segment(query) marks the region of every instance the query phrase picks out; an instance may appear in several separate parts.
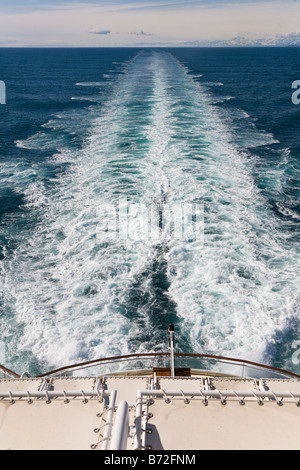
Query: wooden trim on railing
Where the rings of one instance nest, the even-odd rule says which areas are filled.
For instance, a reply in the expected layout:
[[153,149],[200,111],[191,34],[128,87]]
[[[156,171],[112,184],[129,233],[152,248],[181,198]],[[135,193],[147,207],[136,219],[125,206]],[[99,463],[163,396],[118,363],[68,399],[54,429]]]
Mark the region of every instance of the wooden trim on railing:
[[[115,361],[123,359],[144,358],[170,356],[170,353],[144,353],[140,354],[132,354],[128,355],[111,357],[98,359],[86,362],[63,367],[50,371],[50,372],[39,375],[38,378],[46,377],[46,376],[54,374],[76,368],[95,365],[102,362]],[[300,379],[300,375],[291,372],[286,370],[265,365],[258,363],[240,359],[204,354],[175,353],[174,352],[174,356],[179,357],[189,357],[205,359],[212,359],[220,361],[227,361],[234,362],[241,365],[247,365],[256,367],[272,371],[281,373],[296,378]]]
[[0,366],[0,370],[4,371],[6,373],[15,377],[16,378],[21,378],[19,377],[21,376],[16,373],[8,369],[1,365]]

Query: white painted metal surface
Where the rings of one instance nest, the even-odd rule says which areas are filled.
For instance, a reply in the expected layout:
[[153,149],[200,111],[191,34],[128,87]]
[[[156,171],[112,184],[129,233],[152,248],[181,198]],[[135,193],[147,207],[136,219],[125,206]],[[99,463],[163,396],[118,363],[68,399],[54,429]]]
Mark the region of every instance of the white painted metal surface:
[[115,421],[113,427],[110,448],[110,450],[127,450],[127,442],[129,434],[129,407],[127,402],[123,401],[118,405],[118,409],[116,415]]
[[79,378],[63,377],[44,380],[36,379],[16,379],[0,381],[0,450],[8,449],[115,450],[152,450],[233,449],[289,449],[300,450],[300,380],[256,379],[205,376],[189,377],[154,377],[150,373],[149,377],[99,377]]

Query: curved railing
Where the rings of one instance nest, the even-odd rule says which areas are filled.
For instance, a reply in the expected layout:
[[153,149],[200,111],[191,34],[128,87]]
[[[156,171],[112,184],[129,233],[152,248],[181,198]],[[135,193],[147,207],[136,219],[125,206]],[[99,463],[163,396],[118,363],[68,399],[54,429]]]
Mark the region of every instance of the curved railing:
[[0,371],[2,374],[4,379],[5,378],[21,378],[19,377],[21,376],[16,373],[1,365],[0,366]]
[[[246,368],[268,372],[295,379],[300,379],[300,375],[294,373],[286,370],[258,363],[246,360],[234,358],[204,354],[174,353],[174,358],[186,358],[201,361],[213,361],[222,364],[228,364]],[[52,375],[62,374],[86,368],[89,368],[101,365],[112,364],[137,360],[141,360],[157,358],[169,358],[171,353],[146,353],[134,354],[119,356],[98,359],[81,363],[71,365],[53,370],[38,376],[40,378],[46,377]]]
[[[174,359],[178,359],[187,358],[189,361],[189,367],[192,369],[201,369],[198,367],[191,367],[191,361],[193,361],[194,365],[204,364],[208,362],[214,362],[214,364],[235,366],[242,367],[242,369],[253,369],[257,371],[274,374],[287,378],[300,379],[300,375],[286,370],[258,363],[246,360],[228,357],[205,354],[179,353],[173,353]],[[121,364],[125,363],[127,364],[133,361],[142,361],[140,365],[144,366],[143,361],[150,359],[152,360],[161,358],[170,360],[170,352],[161,353],[143,353],[118,356],[97,359],[85,362],[69,365],[46,372],[37,376],[36,378],[44,378],[57,375],[69,375],[79,370],[88,369],[100,366]],[[4,375],[5,377],[14,378],[21,378],[22,376],[0,365],[0,370]],[[212,371],[212,369],[207,369],[203,367],[201,371]],[[236,375],[243,376],[245,372],[243,372]],[[231,372],[226,375],[233,375]],[[225,373],[219,370],[219,373]]]
[[[162,358],[168,360],[167,368],[169,368],[171,376],[179,375],[175,373],[175,357],[177,362],[183,358],[188,358],[188,364],[184,366],[195,373],[212,374],[243,377],[249,377],[248,373],[245,374],[245,370],[250,369],[260,372],[260,377],[255,378],[268,378],[261,376],[262,372],[287,378],[300,379],[300,375],[286,370],[242,359],[207,354],[187,353],[175,353],[174,348],[174,324],[169,324],[169,352],[151,353],[140,353],[118,356],[97,359],[76,364],[70,365],[55,369],[39,375],[35,378],[44,378],[56,375],[70,375],[78,371],[83,371],[83,369],[92,368],[102,366],[122,365],[131,361],[138,361],[140,368],[140,372],[146,369],[148,374],[156,367],[161,367]],[[0,378],[22,378],[30,375],[25,372],[21,376],[5,367],[0,365]],[[130,373],[133,374],[137,372],[136,370],[118,370],[108,371],[108,367],[105,372],[99,373],[99,371],[91,375],[106,375]],[[224,366],[226,363],[226,374],[224,370],[213,371],[204,367],[209,360],[215,364]],[[228,365],[242,367],[242,371],[238,374],[228,371]],[[147,367],[145,361],[151,359],[150,366]],[[160,361],[154,362],[160,357]],[[177,371],[179,366],[177,363]]]

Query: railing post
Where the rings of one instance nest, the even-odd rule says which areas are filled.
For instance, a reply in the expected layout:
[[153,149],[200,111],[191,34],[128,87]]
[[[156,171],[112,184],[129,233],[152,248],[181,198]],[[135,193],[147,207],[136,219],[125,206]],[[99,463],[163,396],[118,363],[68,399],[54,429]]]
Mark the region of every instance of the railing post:
[[169,341],[170,357],[171,375],[171,377],[175,377],[174,358],[174,325],[172,322],[169,326]]
[[141,446],[141,436],[142,422],[141,424],[143,413],[143,395],[142,391],[138,390],[136,403],[136,407],[135,428],[135,435],[134,440],[135,446],[135,450],[140,450]]
[[123,401],[118,405],[118,409],[113,427],[110,450],[127,450],[127,441],[129,433],[129,418],[128,411],[129,409],[127,401]]
[[105,427],[104,433],[103,440],[102,450],[106,450],[108,449],[109,441],[110,437],[111,439],[111,434],[113,423],[113,419],[115,410],[116,400],[117,391],[113,390],[110,395],[109,403],[108,408],[108,412]]

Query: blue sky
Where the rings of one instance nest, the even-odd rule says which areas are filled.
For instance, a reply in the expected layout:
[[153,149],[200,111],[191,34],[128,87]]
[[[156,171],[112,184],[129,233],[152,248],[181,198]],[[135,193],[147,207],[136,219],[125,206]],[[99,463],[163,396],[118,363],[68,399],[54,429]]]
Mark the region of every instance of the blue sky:
[[220,44],[232,41],[260,41],[295,42],[300,41],[300,0],[125,0],[0,0],[0,46],[85,46],[152,45],[183,45]]

